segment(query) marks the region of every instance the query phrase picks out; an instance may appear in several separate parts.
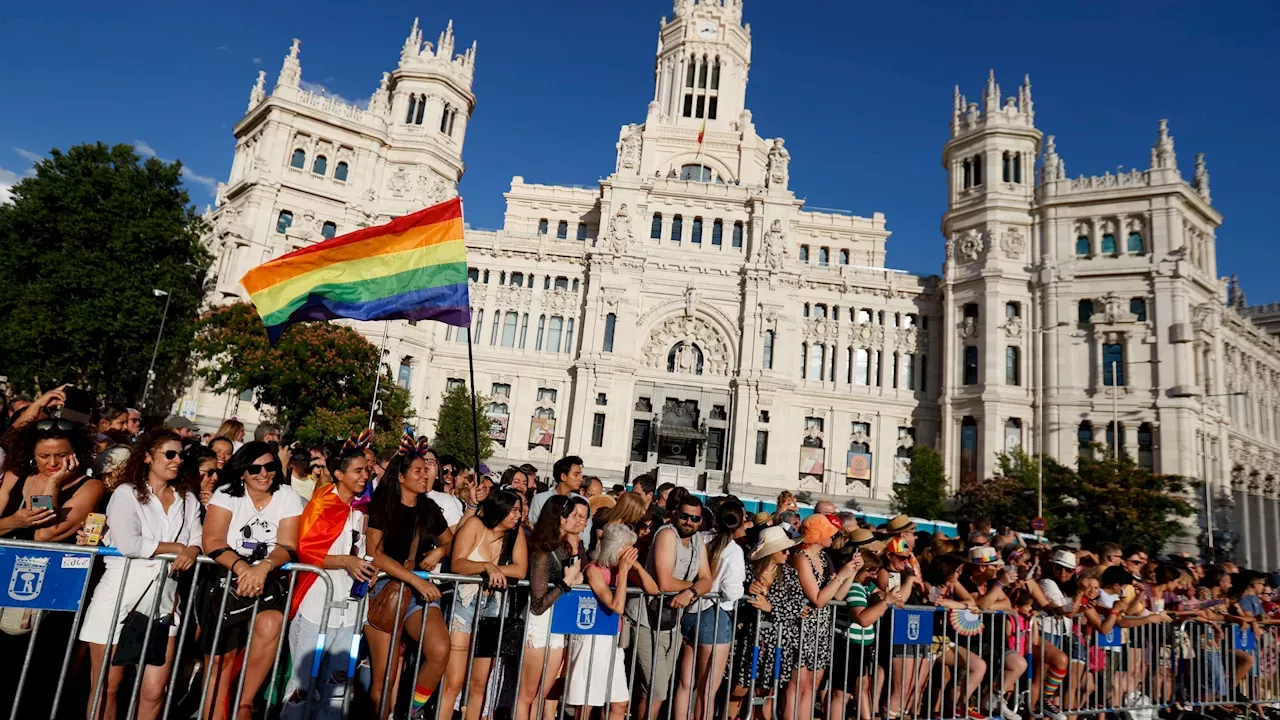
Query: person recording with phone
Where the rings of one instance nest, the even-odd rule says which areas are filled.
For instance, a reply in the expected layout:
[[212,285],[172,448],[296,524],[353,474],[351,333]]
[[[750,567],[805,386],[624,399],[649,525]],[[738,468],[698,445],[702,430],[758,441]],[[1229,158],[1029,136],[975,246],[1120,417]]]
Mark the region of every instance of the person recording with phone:
[[[107,504],[105,544],[117,548],[123,557],[105,557],[105,572],[93,592],[78,638],[88,644],[94,683],[107,659],[107,644],[112,646],[106,689],[95,687],[88,702],[90,711],[97,700],[101,718],[115,718],[118,691],[125,676],[125,665],[142,665],[139,671],[143,673],[137,718],[158,718],[173,663],[181,618],[177,610],[177,583],[173,575],[193,567],[201,550],[200,504],[181,477],[181,438],[168,430],[143,435],[120,473],[120,485]],[[140,624],[143,631],[148,623],[153,625],[147,648],[141,646],[143,637],[134,632]],[[170,564],[155,560],[126,560],[130,558],[149,559],[161,554],[178,555]],[[148,616],[158,594],[160,599],[155,617]]]
[[[213,679],[202,717],[222,718],[248,714],[273,662],[280,637],[287,589],[277,570],[295,558],[303,502],[292,488],[283,485],[283,473],[278,459],[268,443],[255,441],[244,444],[221,468],[219,483],[207,508],[202,543],[209,557],[226,571],[212,571],[213,581],[205,587],[202,639],[205,643],[206,666]],[[252,633],[251,651],[243,663],[243,678],[239,677],[237,657]],[[236,692],[237,680],[244,685],[239,708],[226,707]]]

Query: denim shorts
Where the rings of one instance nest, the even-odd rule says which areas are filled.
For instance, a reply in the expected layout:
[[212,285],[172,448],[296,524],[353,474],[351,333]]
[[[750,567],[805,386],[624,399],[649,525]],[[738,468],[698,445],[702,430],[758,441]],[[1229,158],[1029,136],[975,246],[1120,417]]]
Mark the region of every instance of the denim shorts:
[[733,640],[733,629],[731,625],[731,613],[714,604],[697,613],[686,612],[683,616],[681,622],[682,635],[686,641],[699,645],[727,644]]

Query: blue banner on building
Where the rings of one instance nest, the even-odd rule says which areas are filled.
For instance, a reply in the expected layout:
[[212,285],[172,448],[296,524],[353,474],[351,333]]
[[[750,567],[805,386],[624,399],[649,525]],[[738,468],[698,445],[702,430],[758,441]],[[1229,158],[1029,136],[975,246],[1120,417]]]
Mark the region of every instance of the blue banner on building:
[[75,611],[79,605],[93,560],[93,554],[42,550],[3,546],[0,549],[0,582],[4,590],[0,593],[0,607],[65,611]]
[[620,629],[619,617],[601,605],[591,590],[572,590],[559,598],[551,610],[551,632],[556,634],[613,636],[618,634]]
[[891,616],[892,630],[892,642],[896,645],[928,645],[932,643],[934,631],[934,611],[929,609],[894,609]]

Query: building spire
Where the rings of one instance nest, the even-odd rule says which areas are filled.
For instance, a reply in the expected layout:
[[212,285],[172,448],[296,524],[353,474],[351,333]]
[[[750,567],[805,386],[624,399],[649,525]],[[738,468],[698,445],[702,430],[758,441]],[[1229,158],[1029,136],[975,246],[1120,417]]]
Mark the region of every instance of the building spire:
[[1174,141],[1168,130],[1168,119],[1160,119],[1158,125],[1158,138],[1151,151],[1151,169],[1177,169]]
[[266,74],[265,70],[259,70],[256,82],[251,92],[247,111],[251,111],[266,98],[265,90]]
[[439,35],[436,51],[436,56],[449,60],[452,58],[455,43],[452,18],[450,19],[444,32]]
[[1065,164],[1056,152],[1055,136],[1049,135],[1046,140],[1045,152],[1041,168],[1041,183],[1063,179],[1065,176]]
[[284,58],[281,70],[275,87],[298,87],[301,79],[301,71],[299,58],[300,48],[300,39],[294,38],[288,55]]
[[1211,202],[1210,183],[1210,177],[1208,171],[1204,153],[1196,153],[1195,172],[1192,187],[1206,202]]
[[411,30],[402,48],[401,60],[416,56],[420,53],[422,39],[422,35],[419,26],[419,19],[415,16]]
[[1000,90],[995,78],[993,69],[990,69],[984,99],[984,113],[992,113],[999,109],[1000,103]]
[[1031,84],[1028,73],[1024,77],[1024,82],[1019,91],[1019,109],[1029,118],[1033,118],[1034,114],[1031,90]]

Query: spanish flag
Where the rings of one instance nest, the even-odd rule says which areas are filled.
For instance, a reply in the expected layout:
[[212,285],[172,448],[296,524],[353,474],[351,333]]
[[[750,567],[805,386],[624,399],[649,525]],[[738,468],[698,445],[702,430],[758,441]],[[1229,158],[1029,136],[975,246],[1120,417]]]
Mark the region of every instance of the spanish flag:
[[294,251],[250,270],[241,280],[274,343],[289,325],[301,321],[343,318],[362,320],[406,319],[433,320],[460,327],[471,325],[461,199],[456,198],[379,226],[363,229]]
[[706,122],[704,118],[697,136],[697,141],[698,149],[696,155],[699,157],[702,150],[706,127]]

